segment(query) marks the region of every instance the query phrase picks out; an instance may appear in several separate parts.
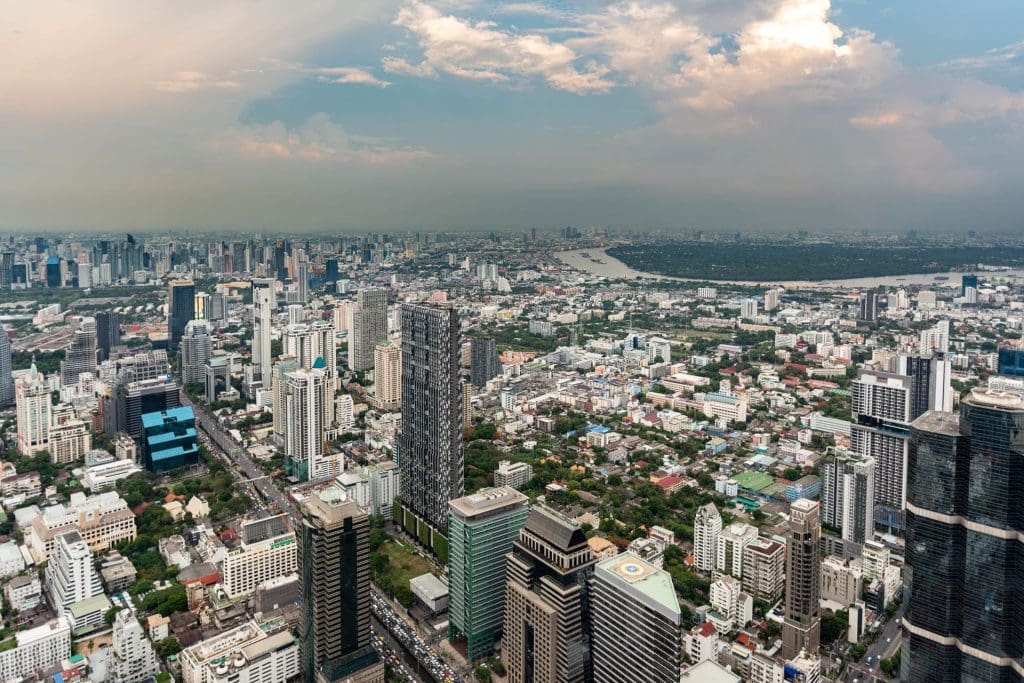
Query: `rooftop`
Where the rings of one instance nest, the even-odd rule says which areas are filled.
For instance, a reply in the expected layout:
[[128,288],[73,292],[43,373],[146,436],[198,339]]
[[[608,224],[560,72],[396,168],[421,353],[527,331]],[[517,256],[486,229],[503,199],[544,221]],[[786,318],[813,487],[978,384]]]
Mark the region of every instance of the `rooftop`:
[[912,423],[912,427],[918,430],[941,434],[946,436],[955,437],[960,435],[958,414],[929,410],[920,416]]
[[665,571],[658,568],[630,552],[626,552],[598,563],[595,568],[595,577],[606,581],[638,599],[647,606],[678,624],[681,619],[679,603],[670,575]]
[[477,516],[485,513],[513,507],[524,507],[529,498],[512,487],[504,486],[505,487],[486,488],[468,496],[452,500],[449,504],[453,513],[466,518]]

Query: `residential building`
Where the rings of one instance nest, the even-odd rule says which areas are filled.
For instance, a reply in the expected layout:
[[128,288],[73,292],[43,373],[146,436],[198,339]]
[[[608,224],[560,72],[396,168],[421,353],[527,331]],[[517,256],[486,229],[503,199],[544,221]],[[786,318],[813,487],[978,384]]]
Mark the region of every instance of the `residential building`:
[[681,662],[681,634],[682,615],[671,576],[666,572],[629,553],[624,553],[595,565],[594,574],[589,586],[592,633],[593,679],[596,683],[656,683],[676,680]]
[[62,616],[33,628],[17,632],[13,636],[16,643],[14,647],[0,651],[0,680],[7,681],[23,680],[29,675],[34,675],[45,669],[49,669],[71,655],[71,627],[68,619]]
[[[705,621],[704,623],[694,627],[684,638],[684,649],[689,659],[693,664],[698,665],[704,662],[713,662],[717,658],[720,638],[715,625],[710,621]],[[703,679],[692,679],[699,680],[703,683]],[[695,667],[687,671],[692,671]]]
[[377,345],[387,340],[388,335],[387,314],[387,290],[380,288],[360,289],[357,294],[356,307],[352,310],[348,333],[348,363],[350,369],[360,371],[373,368],[374,358],[374,350]]
[[529,511],[528,498],[511,487],[504,486],[482,490],[450,502],[448,570],[449,575],[448,636],[452,642],[462,638],[466,640],[469,660],[473,661],[489,656],[501,634],[504,610],[504,587],[506,575],[506,558],[525,523]]
[[823,468],[821,500],[822,523],[838,530],[844,541],[859,545],[872,538],[874,533],[874,490],[875,464],[874,457],[836,451],[826,458]]
[[870,290],[865,292],[861,292],[859,296],[859,310],[857,319],[859,322],[872,323],[878,320],[879,298],[877,290]]
[[85,422],[76,418],[72,418],[51,424],[49,432],[49,450],[52,461],[59,464],[65,464],[83,460],[92,448],[92,434]]
[[338,396],[334,402],[336,416],[334,421],[338,432],[343,433],[347,432],[353,429],[356,425],[353,399],[351,395],[346,393]]
[[716,563],[715,567],[717,571],[741,579],[744,574],[743,567],[744,549],[758,537],[757,528],[741,522],[736,522],[721,530],[718,536]]
[[485,386],[488,381],[502,374],[502,366],[494,339],[488,339],[472,338],[471,343],[471,383],[478,388]]
[[524,527],[507,558],[507,576],[503,643],[509,683],[583,683],[592,679],[590,621],[584,617],[589,611],[587,581],[593,573],[594,557],[585,535],[578,525],[554,511],[544,507],[536,507],[531,510]]
[[116,310],[111,309],[98,311],[95,315],[97,345],[101,353],[101,360],[107,360],[110,356],[111,348],[121,344],[121,333],[119,315]]
[[746,422],[748,402],[743,398],[713,392],[705,395],[703,403],[703,413],[709,417],[722,419],[731,422]]
[[786,581],[784,611],[782,656],[788,658],[797,656],[802,651],[817,653],[820,642],[820,533],[819,502],[799,498],[790,506],[790,517],[787,530]]
[[325,451],[324,405],[329,401],[327,378],[323,368],[314,367],[313,369],[297,369],[285,375],[286,394],[283,408],[285,416],[285,467],[287,472],[302,481],[331,475]]
[[460,381],[460,326],[457,310],[445,305],[402,304],[402,426],[398,448],[401,477],[403,514],[400,523],[417,538],[430,540],[426,544],[432,548],[436,545],[432,538],[437,532],[443,535],[448,519],[448,502],[464,495],[464,466],[462,436],[462,385]]
[[821,598],[836,603],[843,608],[860,601],[864,583],[863,574],[859,561],[829,555],[821,563]]
[[26,574],[13,576],[4,586],[4,598],[6,603],[11,609],[21,612],[34,608],[40,604],[42,590],[37,571]]
[[751,620],[753,615],[753,598],[743,591],[741,581],[729,575],[722,575],[712,582],[709,590],[710,604],[713,611],[708,614],[708,619],[715,623],[717,628],[723,632],[727,632],[745,627]]
[[94,567],[92,553],[89,547],[83,540],[78,531],[69,531],[56,536],[54,550],[50,556],[45,571],[45,581],[47,593],[58,614],[63,616],[73,604],[103,594],[103,587],[99,574]]
[[747,544],[743,551],[743,561],[742,584],[744,591],[758,599],[773,605],[781,599],[784,586],[785,558],[785,546],[773,540],[759,537]]
[[65,353],[65,358],[61,363],[61,386],[71,386],[77,384],[79,375],[87,372],[95,376],[97,367],[96,342],[96,320],[91,317],[82,317]]
[[12,344],[6,330],[0,324],[0,408],[5,408],[15,404],[15,388],[12,373]]
[[40,374],[33,363],[27,376],[19,378],[15,384],[17,436],[18,450],[22,455],[30,457],[41,451],[47,450],[49,446],[49,434],[51,419],[51,393],[44,376]]
[[504,460],[499,462],[499,466],[494,473],[494,485],[497,487],[507,486],[517,489],[521,489],[533,479],[533,473],[532,466],[526,462],[513,462]]
[[401,367],[402,348],[386,340],[374,348],[374,395],[375,405],[381,410],[395,410],[399,408],[401,403],[402,374]]
[[304,501],[299,564],[303,601],[299,629],[302,651],[302,668],[304,680],[308,683],[323,679],[334,681],[358,674],[369,680],[376,680],[366,672],[379,672],[379,680],[383,681],[383,664],[370,643],[370,611],[369,518],[355,503],[345,500],[338,491],[329,489]]
[[286,513],[242,522],[239,543],[227,551],[221,569],[223,585],[228,596],[232,598],[253,593],[260,584],[266,581],[297,572],[297,543],[295,534],[288,526]]
[[262,382],[262,388],[269,388],[270,383],[268,379],[271,368],[272,355],[271,350],[271,338],[273,313],[276,308],[276,281],[271,278],[256,278],[251,281],[253,306],[252,375],[253,382]]
[[152,679],[161,670],[153,644],[147,637],[141,624],[131,610],[124,609],[117,612],[112,628],[110,656],[108,660],[108,679],[114,683],[143,683]]
[[694,567],[698,570],[708,574],[714,571],[717,565],[719,538],[722,528],[722,519],[717,509],[713,503],[709,503],[700,507],[696,514],[694,525]]
[[204,320],[192,320],[187,323],[184,329],[182,337],[179,342],[179,368],[183,385],[201,384],[205,382],[205,368],[212,355],[212,347],[211,326]]
[[182,650],[178,657],[183,683],[276,683],[292,680],[303,674],[300,644],[287,629],[265,630],[256,621],[249,621]]

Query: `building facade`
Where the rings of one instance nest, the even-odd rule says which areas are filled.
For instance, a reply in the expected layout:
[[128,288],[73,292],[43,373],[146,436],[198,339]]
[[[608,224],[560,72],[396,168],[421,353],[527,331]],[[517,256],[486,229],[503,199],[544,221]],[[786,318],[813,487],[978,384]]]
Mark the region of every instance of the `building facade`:
[[698,570],[709,574],[715,570],[717,564],[718,550],[718,541],[722,528],[722,519],[717,509],[713,503],[709,503],[700,507],[696,514],[694,525],[694,567]]
[[791,505],[787,532],[786,581],[782,635],[782,657],[793,658],[802,652],[817,653],[820,643],[820,533],[819,502],[800,498]]
[[374,350],[377,345],[387,340],[388,333],[387,318],[387,290],[381,288],[359,289],[356,301],[356,307],[352,310],[348,333],[348,362],[350,369],[360,371],[372,369],[374,360]]

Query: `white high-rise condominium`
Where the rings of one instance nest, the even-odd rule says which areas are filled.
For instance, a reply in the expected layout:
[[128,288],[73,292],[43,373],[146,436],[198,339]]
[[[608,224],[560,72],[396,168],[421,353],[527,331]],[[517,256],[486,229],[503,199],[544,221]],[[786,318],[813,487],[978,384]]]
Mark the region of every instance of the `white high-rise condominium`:
[[714,504],[708,503],[697,510],[694,525],[694,567],[705,573],[711,573],[715,568],[717,563],[718,541],[722,528],[722,519]]
[[[288,325],[283,332],[283,343],[284,355],[295,358],[300,368],[307,369],[319,368],[325,370],[326,396],[333,397],[335,391],[336,369],[336,353],[335,334],[333,326],[325,321],[317,321],[310,324],[303,323]],[[324,404],[323,427],[327,428],[335,423],[334,407],[328,401]]]
[[372,369],[374,360],[373,355],[376,345],[386,340],[388,334],[387,317],[387,291],[381,288],[361,289],[357,295],[357,307],[352,313],[351,325],[348,334],[348,364],[351,369],[360,371]]
[[185,327],[182,337],[179,342],[179,365],[181,373],[181,382],[186,385],[205,383],[205,367],[212,354],[212,340],[210,326],[205,320],[191,320]]
[[152,643],[146,636],[142,626],[132,611],[125,609],[117,612],[113,626],[111,655],[108,659],[107,680],[117,683],[142,683],[151,679],[160,671],[159,662]]
[[397,409],[401,402],[401,347],[390,342],[384,342],[376,347],[374,351],[374,396],[377,407],[383,409]]
[[96,320],[92,317],[82,317],[65,354],[65,359],[61,364],[61,386],[69,386],[77,383],[79,375],[86,372],[96,375],[97,363],[97,351]]
[[100,577],[94,566],[92,552],[78,531],[70,531],[56,537],[54,551],[50,556],[45,572],[45,584],[51,600],[59,615],[64,615],[70,605],[104,593]]
[[286,388],[285,407],[286,420],[285,427],[285,448],[286,466],[289,473],[304,481],[324,476],[324,418],[325,404],[328,400],[326,374],[322,368],[296,370],[285,375]]
[[275,280],[268,278],[260,278],[252,280],[252,286],[254,313],[254,325],[252,346],[253,372],[254,379],[264,381],[269,374],[271,367],[271,332],[273,312],[276,306]]
[[756,299],[745,299],[741,301],[741,317],[744,319],[753,319],[757,316],[758,303]]
[[27,376],[18,379],[15,386],[18,450],[22,455],[31,456],[48,448],[51,413],[51,398],[49,388],[44,377],[33,363]]
[[822,522],[840,530],[843,540],[856,544],[862,544],[874,536],[874,494],[875,462],[872,457],[853,454],[837,454],[827,458],[823,470],[821,500]]
[[757,528],[741,522],[736,522],[725,528],[719,533],[717,547],[716,568],[719,572],[739,578],[743,578],[743,558],[745,548],[752,542],[757,539]]

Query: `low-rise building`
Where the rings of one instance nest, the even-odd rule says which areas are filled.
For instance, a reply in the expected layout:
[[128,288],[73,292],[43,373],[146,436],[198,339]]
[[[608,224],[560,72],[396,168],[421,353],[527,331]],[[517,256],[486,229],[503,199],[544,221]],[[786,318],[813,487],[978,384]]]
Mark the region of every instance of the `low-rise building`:
[[40,604],[42,589],[41,583],[37,574],[33,573],[13,577],[4,587],[4,597],[7,604],[10,608],[21,612],[34,608]]
[[88,497],[82,492],[71,493],[69,504],[58,504],[44,508],[39,515],[34,517],[26,534],[26,544],[36,562],[45,562],[53,551],[55,537],[66,531],[76,530],[94,552],[102,552],[123,541],[135,540],[137,532],[134,515],[125,502],[116,492],[110,491]]
[[13,637],[16,644],[12,647],[4,647],[7,641],[0,643],[0,680],[6,681],[21,680],[43,669],[50,668],[71,655],[71,626],[65,617],[58,618],[34,628],[18,632]]
[[524,462],[513,462],[507,461],[499,461],[499,466],[494,473],[494,487],[509,486],[518,490],[522,488],[533,479],[533,470],[531,464]]
[[18,544],[13,539],[0,544],[0,578],[6,578],[15,575],[25,569],[25,562]]
[[254,620],[203,641],[182,651],[179,656],[183,683],[222,683],[230,680],[242,683],[276,683],[287,680],[299,675],[301,671],[301,659],[299,642],[287,629],[268,633]]
[[112,489],[117,481],[128,477],[141,471],[140,467],[131,460],[115,460],[84,468],[81,479],[83,486],[95,493]]

